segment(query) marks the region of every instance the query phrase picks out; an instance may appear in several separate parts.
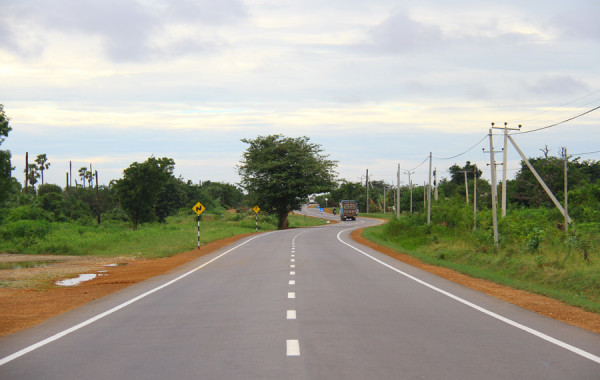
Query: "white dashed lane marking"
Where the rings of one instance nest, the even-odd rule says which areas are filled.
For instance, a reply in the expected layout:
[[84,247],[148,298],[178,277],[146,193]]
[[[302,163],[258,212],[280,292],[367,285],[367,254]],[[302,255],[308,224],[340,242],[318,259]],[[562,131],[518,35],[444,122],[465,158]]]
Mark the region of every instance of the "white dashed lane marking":
[[288,292],[288,299],[294,299],[296,298],[295,293],[296,292]]
[[291,340],[287,340],[286,345],[287,356],[300,356],[300,352],[299,341],[295,339],[289,339]]
[[290,320],[295,320],[296,318],[296,310],[287,310],[287,319]]

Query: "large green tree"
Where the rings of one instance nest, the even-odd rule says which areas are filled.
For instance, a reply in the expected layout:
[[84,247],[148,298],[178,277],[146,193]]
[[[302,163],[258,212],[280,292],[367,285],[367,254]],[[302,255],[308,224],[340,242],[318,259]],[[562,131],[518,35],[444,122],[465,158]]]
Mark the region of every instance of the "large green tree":
[[248,193],[250,202],[257,205],[264,211],[277,216],[279,229],[285,229],[288,225],[287,219],[289,212],[300,208],[305,199],[311,194],[326,192],[332,189],[335,185],[335,172],[336,162],[328,159],[327,155],[322,154],[323,150],[320,145],[311,143],[308,137],[291,138],[280,135],[270,135],[266,137],[260,136],[254,139],[241,139],[249,145],[243,156],[238,171],[242,179],[241,184]]
[[123,178],[117,181],[116,186],[117,195],[124,211],[125,211],[136,228],[140,222],[152,221],[156,219],[156,206],[161,192],[173,176],[174,166],[174,160],[170,158],[159,158],[151,157],[143,163],[133,162],[123,173]]

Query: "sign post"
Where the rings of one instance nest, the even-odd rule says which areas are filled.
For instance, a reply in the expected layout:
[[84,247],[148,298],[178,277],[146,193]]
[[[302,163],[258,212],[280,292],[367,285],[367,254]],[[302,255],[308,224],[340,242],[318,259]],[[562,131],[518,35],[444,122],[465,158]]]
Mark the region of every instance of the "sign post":
[[259,206],[257,205],[255,206],[254,206],[252,210],[255,212],[255,231],[256,233],[258,229],[257,224],[258,217],[258,213],[260,210]]
[[197,248],[199,251],[200,247],[200,223],[199,225],[200,219],[200,215],[204,212],[206,208],[199,202],[192,208],[197,215],[197,225],[198,237]]

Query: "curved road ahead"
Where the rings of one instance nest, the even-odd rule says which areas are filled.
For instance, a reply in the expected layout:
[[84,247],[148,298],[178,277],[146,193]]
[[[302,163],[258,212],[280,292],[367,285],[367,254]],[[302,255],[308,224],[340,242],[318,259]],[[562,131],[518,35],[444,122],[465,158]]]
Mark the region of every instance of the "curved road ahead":
[[421,271],[353,242],[348,236],[353,229],[375,224],[374,219],[360,219],[314,228],[288,230],[254,235],[220,251],[203,257],[170,273],[133,286],[27,330],[0,339],[0,379],[410,379],[600,379],[600,336],[544,317]]

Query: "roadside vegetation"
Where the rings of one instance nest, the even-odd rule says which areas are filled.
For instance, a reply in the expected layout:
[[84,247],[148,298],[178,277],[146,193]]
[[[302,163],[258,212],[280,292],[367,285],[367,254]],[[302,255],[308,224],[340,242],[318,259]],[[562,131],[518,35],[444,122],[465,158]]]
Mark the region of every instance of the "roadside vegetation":
[[[318,204],[333,207],[342,199],[356,199],[359,203],[360,215],[388,219],[388,224],[364,230],[363,236],[377,243],[416,257],[426,263],[450,268],[466,274],[551,297],[600,314],[600,162],[568,157],[569,214],[574,222],[569,224],[568,235],[564,230],[564,217],[555,207],[524,162],[515,177],[507,182],[507,215],[502,219],[498,203],[499,245],[495,245],[493,239],[490,183],[481,178],[481,170],[467,161],[464,166],[454,165],[449,168],[450,178],[442,178],[437,185],[438,200],[432,194],[431,222],[428,226],[424,196],[427,190],[422,186],[414,186],[411,191],[410,186],[400,186],[400,219],[395,218],[396,188],[382,181],[370,180],[369,214],[365,213],[367,201],[365,184],[344,181],[332,192],[318,196],[315,200]],[[563,158],[550,156],[547,146],[543,156],[529,160],[560,202],[564,203]],[[473,199],[473,173],[477,173],[477,217],[475,222]],[[498,200],[503,195],[498,188]]]
[[[24,233],[15,231],[18,225],[0,226],[0,233],[4,237],[0,242],[0,252],[34,254],[76,255],[81,256],[91,255],[107,257],[126,256],[145,258],[157,258],[166,257],[196,248],[197,244],[197,217],[190,208],[167,218],[164,222],[145,223],[134,229],[125,221],[108,221],[99,225],[39,220],[27,221],[21,231],[28,231]],[[200,239],[201,245],[227,237],[256,232],[256,220],[253,211],[239,212],[232,210],[222,210],[215,212],[206,212],[200,220]],[[323,220],[294,215],[289,215],[290,227],[300,227],[324,224]],[[277,229],[277,220],[275,216],[258,215],[258,232]]]

